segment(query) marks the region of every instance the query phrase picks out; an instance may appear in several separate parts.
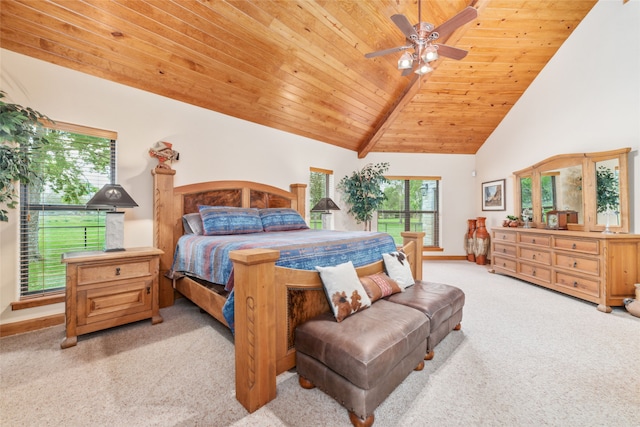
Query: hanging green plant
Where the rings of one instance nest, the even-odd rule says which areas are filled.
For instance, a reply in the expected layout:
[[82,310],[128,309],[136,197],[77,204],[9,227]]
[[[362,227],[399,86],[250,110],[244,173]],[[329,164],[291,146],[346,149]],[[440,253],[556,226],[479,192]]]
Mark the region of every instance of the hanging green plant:
[[383,174],[388,170],[390,164],[386,162],[376,164],[368,164],[362,169],[342,178],[337,187],[344,195],[344,200],[349,207],[348,212],[353,215],[358,223],[364,223],[366,230],[370,231],[373,214],[379,207],[386,198],[381,185],[387,182]]
[[34,150],[38,149],[49,143],[48,137],[43,131],[43,126],[39,120],[49,120],[46,116],[30,108],[14,104],[5,103],[2,99],[6,96],[5,92],[0,91],[0,206],[4,206],[0,210],[0,221],[8,222],[8,212],[4,207],[8,209],[15,209],[19,200],[17,188],[18,183],[29,184],[42,181],[42,176],[32,168],[32,157],[30,153]]

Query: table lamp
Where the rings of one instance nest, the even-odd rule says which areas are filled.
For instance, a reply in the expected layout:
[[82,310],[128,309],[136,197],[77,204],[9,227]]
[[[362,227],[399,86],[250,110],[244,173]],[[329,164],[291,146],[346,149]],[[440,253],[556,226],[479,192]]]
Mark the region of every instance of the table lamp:
[[124,251],[124,212],[117,211],[117,208],[130,208],[138,206],[128,193],[118,184],[106,184],[97,192],[87,204],[86,207],[98,208],[113,207],[115,210],[106,212],[105,223],[105,252],[118,251]]

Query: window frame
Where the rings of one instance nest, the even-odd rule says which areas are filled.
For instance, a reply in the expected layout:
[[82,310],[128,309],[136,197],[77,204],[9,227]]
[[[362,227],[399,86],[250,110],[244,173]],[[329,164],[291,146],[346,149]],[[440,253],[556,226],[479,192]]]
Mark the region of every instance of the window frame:
[[[389,210],[379,209],[376,214],[377,230],[384,232],[384,230],[380,230],[380,214],[396,214],[402,219],[404,226],[404,231],[411,231],[411,215],[422,214],[433,215],[434,221],[430,235],[424,229],[425,237],[432,236],[433,244],[425,244],[426,238],[423,241],[423,250],[441,250],[440,242],[441,238],[441,177],[437,176],[384,176],[389,181],[403,181],[403,209],[399,210]],[[433,181],[436,183],[434,191],[434,199],[433,203],[434,209],[421,210],[412,210],[410,206],[411,198],[410,181]]]
[[[47,289],[43,281],[42,288],[34,290],[30,289],[30,265],[33,261],[29,259],[31,252],[29,240],[35,231],[29,229],[29,215],[33,212],[88,212],[95,211],[98,217],[96,221],[100,223],[100,214],[107,211],[87,207],[83,204],[43,203],[29,203],[29,186],[20,183],[20,193],[18,251],[19,273],[18,284],[19,302],[12,304],[12,309],[28,308],[41,305],[45,305],[60,302],[60,296],[66,292],[66,280],[62,280],[62,285]],[[116,183],[116,160],[117,136],[116,132],[63,122],[42,121],[43,127],[47,130],[58,131],[105,139],[109,145],[107,173],[102,175],[111,183]],[[42,263],[43,274],[42,278],[46,277],[47,271],[46,262],[43,258]],[[104,224],[96,227],[104,229]],[[60,272],[50,273],[59,276]],[[65,251],[65,247],[61,246],[60,250]],[[101,233],[98,228],[95,233]]]

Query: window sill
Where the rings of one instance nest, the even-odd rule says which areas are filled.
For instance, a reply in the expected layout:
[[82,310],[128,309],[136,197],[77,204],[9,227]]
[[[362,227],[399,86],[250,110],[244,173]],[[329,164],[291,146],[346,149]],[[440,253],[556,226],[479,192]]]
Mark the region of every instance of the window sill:
[[25,299],[11,303],[11,307],[12,311],[14,311],[42,306],[60,303],[63,303],[65,300],[65,293],[56,293],[56,294],[39,297]]

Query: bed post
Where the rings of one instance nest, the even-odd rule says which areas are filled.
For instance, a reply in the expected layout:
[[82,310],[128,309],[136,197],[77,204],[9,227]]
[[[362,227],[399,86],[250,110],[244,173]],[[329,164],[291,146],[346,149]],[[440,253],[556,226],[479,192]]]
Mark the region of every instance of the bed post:
[[290,184],[290,190],[295,196],[295,202],[296,206],[291,206],[295,209],[300,213],[303,218],[306,218],[306,190],[307,184]]
[[154,190],[153,195],[153,225],[154,223],[153,241],[154,247],[161,249],[164,253],[160,257],[159,286],[159,306],[162,307],[173,305],[174,299],[174,292],[171,280],[164,276],[171,268],[175,245],[173,235],[174,230],[173,187],[173,179],[176,171],[172,169],[156,168],[151,170]]
[[403,238],[403,246],[407,246],[408,244],[413,243],[413,253],[409,255],[412,262],[410,263],[412,270],[413,275],[416,280],[422,280],[422,255],[424,232],[402,232],[401,235]]
[[280,251],[267,249],[248,249],[231,251],[229,257],[233,261],[234,277],[234,318],[235,342],[236,399],[251,413],[258,409],[276,397],[276,304],[275,281],[275,263],[280,255]]

